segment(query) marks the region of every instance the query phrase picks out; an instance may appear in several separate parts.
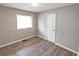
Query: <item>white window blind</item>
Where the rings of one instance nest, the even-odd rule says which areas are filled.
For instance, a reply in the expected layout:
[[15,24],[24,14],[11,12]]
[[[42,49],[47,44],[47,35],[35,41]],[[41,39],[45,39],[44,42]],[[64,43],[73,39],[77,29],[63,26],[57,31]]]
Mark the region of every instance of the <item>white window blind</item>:
[[21,15],[17,14],[17,29],[21,29],[30,28],[32,27],[32,16]]

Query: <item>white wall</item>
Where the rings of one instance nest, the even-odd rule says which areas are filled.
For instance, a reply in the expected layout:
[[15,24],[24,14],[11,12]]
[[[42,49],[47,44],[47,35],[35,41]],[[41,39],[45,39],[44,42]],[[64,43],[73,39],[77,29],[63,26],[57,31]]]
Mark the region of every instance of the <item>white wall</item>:
[[44,12],[38,13],[38,35],[42,36],[46,38],[47,36],[47,29],[46,16],[45,15],[49,13],[56,13],[57,17],[56,15],[56,42],[71,49],[77,51],[78,51],[78,38],[79,40],[78,36],[79,38],[78,33],[79,30],[77,29],[78,27],[78,23],[79,17],[78,19],[79,15],[78,16],[79,9],[78,11],[79,7],[79,4],[75,4],[77,5],[67,6],[62,8],[58,8],[53,10],[49,10]]
[[[24,11],[10,8],[4,7],[0,7],[0,46],[10,42],[18,40],[29,37],[30,36],[37,34],[36,33],[36,17],[35,13],[31,12]],[[22,30],[17,30],[17,26],[16,21],[17,21],[16,16],[16,14],[30,15],[34,16],[33,17],[33,28],[26,29]]]

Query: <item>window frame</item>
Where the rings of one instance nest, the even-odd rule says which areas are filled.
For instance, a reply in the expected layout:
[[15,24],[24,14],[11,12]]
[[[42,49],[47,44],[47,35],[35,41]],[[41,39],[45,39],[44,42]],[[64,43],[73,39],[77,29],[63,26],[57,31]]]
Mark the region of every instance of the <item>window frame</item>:
[[18,31],[19,30],[28,29],[33,28],[33,16],[32,15],[28,15],[20,14],[16,14],[16,24],[17,23],[17,19],[17,15],[28,16],[30,16],[32,19],[32,25],[31,23],[32,27],[22,28],[18,28],[18,24],[17,24],[16,25]]

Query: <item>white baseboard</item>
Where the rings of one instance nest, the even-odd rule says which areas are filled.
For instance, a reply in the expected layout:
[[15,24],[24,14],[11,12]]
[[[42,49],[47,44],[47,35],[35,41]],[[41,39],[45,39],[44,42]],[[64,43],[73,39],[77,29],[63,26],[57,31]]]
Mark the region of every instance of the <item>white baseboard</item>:
[[[62,45],[58,43],[54,43],[59,46],[72,52],[77,54],[79,57],[79,53],[78,52],[71,49]],[[37,36],[42,38],[46,40],[48,39],[39,35],[37,35]]]
[[44,37],[39,35],[35,35],[37,36],[46,40],[48,39]]
[[11,42],[0,46],[0,48],[13,44],[19,42],[23,40],[28,39],[37,35],[32,35],[32,36],[22,39]]
[[78,52],[71,49],[62,45],[58,43],[54,43],[57,45],[61,47],[74,53],[78,54]]

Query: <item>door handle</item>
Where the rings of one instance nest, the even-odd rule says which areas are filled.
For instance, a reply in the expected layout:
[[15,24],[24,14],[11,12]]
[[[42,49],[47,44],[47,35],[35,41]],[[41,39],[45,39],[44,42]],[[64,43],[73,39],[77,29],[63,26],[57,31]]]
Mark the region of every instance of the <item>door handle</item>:
[[55,29],[52,30],[55,31]]

